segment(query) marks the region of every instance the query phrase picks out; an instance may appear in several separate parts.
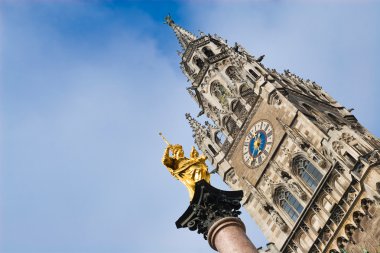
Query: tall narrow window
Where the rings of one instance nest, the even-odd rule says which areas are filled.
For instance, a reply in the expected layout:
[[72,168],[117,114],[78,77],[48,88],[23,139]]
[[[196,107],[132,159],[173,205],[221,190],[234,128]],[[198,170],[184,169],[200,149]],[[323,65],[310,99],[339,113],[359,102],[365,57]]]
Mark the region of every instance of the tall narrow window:
[[204,63],[199,57],[195,56],[194,56],[193,60],[196,65],[197,65],[199,69],[202,69],[203,65],[204,67]]
[[241,79],[237,69],[233,66],[229,66],[226,70],[225,72],[226,74],[231,80],[236,81],[240,81],[240,79]]
[[203,46],[202,51],[207,57],[211,57],[215,55],[212,50],[207,47],[204,47]]
[[249,73],[256,79],[260,78],[258,77],[260,76],[251,69],[249,69]]
[[227,130],[230,135],[232,135],[232,137],[236,137],[235,136],[237,132],[238,131],[235,131],[238,127],[235,121],[230,117],[229,117],[225,119],[225,125]]
[[310,161],[305,158],[301,156],[297,156],[293,161],[293,164],[295,171],[304,182],[313,190],[315,190],[322,178],[322,174],[319,171]]
[[283,187],[281,187],[276,189],[275,193],[275,197],[279,206],[286,212],[293,221],[296,221],[303,210],[304,207],[300,204],[298,200],[288,191]]

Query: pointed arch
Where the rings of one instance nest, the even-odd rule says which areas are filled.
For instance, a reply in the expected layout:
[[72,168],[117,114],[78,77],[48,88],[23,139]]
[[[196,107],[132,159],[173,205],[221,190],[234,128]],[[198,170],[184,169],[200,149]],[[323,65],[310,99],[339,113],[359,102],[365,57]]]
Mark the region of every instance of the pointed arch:
[[317,187],[323,176],[315,166],[307,159],[302,155],[298,155],[293,159],[292,163],[292,167],[293,173],[297,175],[313,192]]
[[208,58],[213,56],[215,55],[214,52],[208,47],[206,46],[202,48],[202,51]]
[[231,80],[236,81],[240,81],[241,79],[241,78],[235,66],[231,66],[227,67],[227,68],[225,72],[226,74]]
[[228,102],[227,98],[231,96],[230,92],[217,80],[216,80],[212,82],[210,88],[211,94],[216,97],[223,108],[228,108]]
[[236,137],[235,136],[237,132],[236,130],[238,127],[235,121],[229,116],[227,117],[225,117],[223,121],[227,131],[232,137]]
[[193,61],[198,68],[201,69],[202,69],[204,65],[204,61],[197,56],[194,56],[193,59]]
[[302,212],[304,208],[302,205],[292,193],[284,187],[280,186],[275,189],[274,199],[276,204],[284,210],[287,214],[294,222],[297,221],[297,220],[299,216]]

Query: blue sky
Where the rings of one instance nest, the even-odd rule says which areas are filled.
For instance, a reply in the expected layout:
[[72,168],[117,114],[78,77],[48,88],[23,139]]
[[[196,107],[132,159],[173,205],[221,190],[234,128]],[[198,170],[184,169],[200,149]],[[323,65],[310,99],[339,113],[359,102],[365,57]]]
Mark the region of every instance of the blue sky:
[[[375,135],[380,136],[377,98],[380,94],[378,67],[380,63],[380,4],[374,1],[311,1],[307,4],[302,1],[174,1],[50,1],[2,0],[0,4],[0,170],[0,253],[90,253],[213,252],[201,236],[186,230],[176,230],[174,223],[187,207],[188,203],[186,188],[172,177],[160,163],[164,145],[158,135],[161,130],[171,142],[182,143],[187,154],[194,143],[184,115],[187,111],[195,115],[199,110],[184,89],[189,85],[179,69],[177,51],[179,47],[172,31],[162,23],[165,15],[170,12],[176,22],[193,32],[217,33],[228,40],[231,46],[236,40],[255,56],[266,54],[263,64],[279,71],[289,69],[299,75],[317,82],[342,104],[349,108],[354,107],[356,117]],[[257,246],[265,245],[266,241],[245,213],[241,216],[247,225],[248,235]],[[217,187],[226,188],[214,175],[212,180]]]

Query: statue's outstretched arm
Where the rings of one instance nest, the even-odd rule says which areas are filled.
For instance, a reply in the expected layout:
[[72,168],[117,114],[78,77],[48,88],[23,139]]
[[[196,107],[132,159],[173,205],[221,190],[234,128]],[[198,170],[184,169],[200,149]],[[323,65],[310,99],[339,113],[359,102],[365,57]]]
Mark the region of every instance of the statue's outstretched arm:
[[174,168],[174,161],[175,159],[171,157],[170,156],[170,151],[172,147],[171,145],[168,145],[164,151],[164,153],[162,159],[162,163],[169,169],[173,170]]

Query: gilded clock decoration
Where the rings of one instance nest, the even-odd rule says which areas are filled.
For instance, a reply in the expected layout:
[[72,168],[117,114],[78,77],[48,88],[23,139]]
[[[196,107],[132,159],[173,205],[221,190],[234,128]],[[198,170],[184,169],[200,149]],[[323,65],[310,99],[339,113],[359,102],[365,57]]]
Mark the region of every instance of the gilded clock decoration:
[[249,166],[254,168],[260,166],[268,158],[273,145],[274,137],[273,127],[268,121],[264,120],[259,120],[261,121],[256,122],[250,130],[245,139],[243,149],[243,159],[245,163]]

